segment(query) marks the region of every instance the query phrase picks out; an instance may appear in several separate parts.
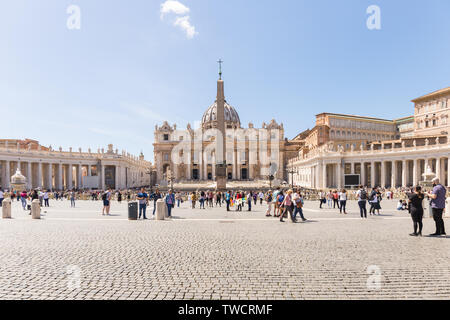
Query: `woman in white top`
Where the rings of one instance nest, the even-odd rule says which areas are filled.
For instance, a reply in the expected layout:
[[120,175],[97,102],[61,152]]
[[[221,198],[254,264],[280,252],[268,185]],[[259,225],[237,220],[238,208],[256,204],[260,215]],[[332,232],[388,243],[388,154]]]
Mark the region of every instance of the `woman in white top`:
[[340,213],[344,212],[344,214],[347,214],[346,211],[347,193],[345,189],[343,189],[339,194],[340,209]]

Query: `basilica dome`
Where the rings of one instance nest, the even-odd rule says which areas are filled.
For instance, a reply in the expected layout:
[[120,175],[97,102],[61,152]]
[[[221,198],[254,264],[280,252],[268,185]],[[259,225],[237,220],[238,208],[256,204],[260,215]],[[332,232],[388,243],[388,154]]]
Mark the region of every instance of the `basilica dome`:
[[[225,123],[226,127],[240,127],[240,119],[238,114],[234,108],[225,101],[224,111],[225,113]],[[216,101],[207,109],[202,118],[202,124],[203,128],[209,128],[214,127],[213,123],[217,121],[217,101]]]

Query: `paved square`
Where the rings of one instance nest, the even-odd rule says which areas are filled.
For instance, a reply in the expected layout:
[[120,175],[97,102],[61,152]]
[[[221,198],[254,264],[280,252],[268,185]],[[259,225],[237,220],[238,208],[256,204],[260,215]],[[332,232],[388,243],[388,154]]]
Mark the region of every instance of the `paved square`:
[[[378,299],[383,298],[406,299],[450,299],[450,238],[414,238],[407,235],[412,232],[412,222],[407,213],[394,211],[395,202],[383,201],[382,215],[362,220],[354,202],[349,203],[349,214],[345,216],[332,209],[319,210],[316,202],[306,202],[305,215],[310,221],[294,224],[264,217],[266,206],[255,205],[252,212],[225,212],[224,208],[190,209],[187,202],[174,212],[175,218],[170,221],[127,221],[127,203],[112,202],[112,217],[101,216],[101,201],[78,201],[76,209],[70,208],[70,201],[51,202],[51,208],[43,208],[42,220],[34,220],[14,202],[12,220],[0,220],[0,299]],[[424,235],[434,232],[433,219],[424,219]]]

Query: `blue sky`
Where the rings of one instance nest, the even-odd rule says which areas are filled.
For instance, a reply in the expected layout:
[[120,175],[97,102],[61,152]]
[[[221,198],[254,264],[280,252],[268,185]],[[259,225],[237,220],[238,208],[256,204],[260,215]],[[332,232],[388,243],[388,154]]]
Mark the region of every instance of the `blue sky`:
[[[252,122],[258,127],[274,118],[283,123],[288,139],[314,125],[315,114],[323,112],[347,113],[385,118],[396,118],[413,114],[412,99],[435,90],[450,86],[450,0],[407,1],[357,0],[272,1],[259,0],[180,0],[182,6],[161,16],[161,6],[166,0],[10,0],[0,2],[0,138],[35,138],[45,145],[97,149],[112,143],[118,148],[137,154],[143,149],[147,159],[153,160],[152,148],[154,127],[165,119],[181,128],[200,120],[203,113],[216,98],[217,60],[221,57],[225,62],[223,68],[227,101],[238,110],[243,127]],[[366,8],[377,4],[381,10],[381,30],[368,30]],[[72,31],[67,28],[67,7],[77,5],[81,11],[81,29]]]

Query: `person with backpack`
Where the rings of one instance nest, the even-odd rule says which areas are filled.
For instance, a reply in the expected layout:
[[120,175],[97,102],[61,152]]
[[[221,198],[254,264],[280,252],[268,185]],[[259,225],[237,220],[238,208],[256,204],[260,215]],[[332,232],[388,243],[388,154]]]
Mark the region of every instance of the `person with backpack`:
[[109,215],[109,204],[110,206],[108,195],[108,191],[105,191],[102,195],[103,207],[102,211],[102,215],[105,215],[105,211],[106,211],[106,215]]
[[357,193],[358,203],[359,209],[360,207],[360,212],[361,218],[367,218],[367,210],[366,206],[367,200],[368,198],[366,189],[361,185]]
[[294,219],[293,210],[294,205],[292,200],[292,196],[293,190],[288,190],[286,194],[286,197],[285,195],[282,202],[283,203],[279,206],[284,208],[283,212],[280,213],[280,222],[284,222],[284,220],[283,219],[285,214],[289,213],[291,220],[294,223],[296,223],[296,220]]
[[298,190],[299,189],[295,189],[292,199],[294,204],[294,211],[293,216],[294,214],[294,220],[296,220],[297,213],[299,214],[302,220],[303,221],[307,221],[303,214],[303,209],[304,202],[302,196]]
[[165,198],[165,202],[167,206],[168,212],[168,217],[171,218],[172,218],[171,211],[172,213],[172,208],[174,208],[175,204],[175,197],[171,188],[168,192],[168,193]]
[[271,216],[272,204],[273,198],[272,194],[272,190],[269,190],[266,195],[266,200],[268,208],[267,207],[266,217],[267,217]]
[[147,220],[146,214],[146,210],[148,203],[148,194],[146,193],[144,188],[141,188],[141,189],[140,193],[137,194],[137,198],[139,205],[139,218],[140,220],[142,215],[143,216],[143,220]]
[[283,213],[284,215],[284,208],[281,206],[283,205],[285,196],[284,195],[282,190],[281,189],[277,195],[276,201],[277,211],[277,215],[276,213],[275,217],[280,217]]

